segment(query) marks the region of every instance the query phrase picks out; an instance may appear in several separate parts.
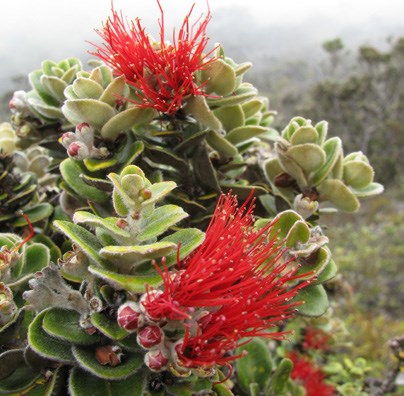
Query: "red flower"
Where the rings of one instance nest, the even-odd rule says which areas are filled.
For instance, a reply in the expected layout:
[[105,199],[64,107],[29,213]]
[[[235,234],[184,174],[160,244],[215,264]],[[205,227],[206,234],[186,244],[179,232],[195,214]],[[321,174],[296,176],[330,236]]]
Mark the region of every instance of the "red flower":
[[306,396],[331,396],[335,395],[335,389],[333,385],[324,382],[325,376],[321,369],[317,367],[309,360],[299,356],[295,353],[291,353],[289,357],[293,362],[294,366],[292,371],[291,378],[301,383],[304,387],[306,391]]
[[306,350],[314,349],[317,350],[327,350],[329,347],[330,336],[320,329],[312,328],[306,328],[305,335],[303,343],[303,348]]
[[306,286],[309,282],[295,283],[302,275],[296,275],[297,266],[290,266],[292,260],[284,260],[285,248],[267,237],[271,224],[259,230],[253,228],[253,202],[247,202],[237,209],[237,197],[221,195],[206,234],[206,239],[193,255],[183,263],[179,263],[179,271],[174,274],[158,269],[164,281],[164,291],[149,290],[143,303],[146,314],[153,320],[184,320],[185,336],[175,349],[181,365],[188,367],[211,367],[215,364],[222,365],[241,356],[229,356],[227,353],[246,342],[246,338],[258,336],[274,339],[283,339],[286,332],[274,332],[268,331],[294,314],[297,303],[290,301],[302,287]]
[[128,84],[134,87],[136,94],[140,100],[140,107],[153,108],[163,113],[173,114],[182,107],[184,97],[191,95],[206,95],[202,89],[204,85],[195,82],[195,72],[204,68],[212,59],[206,59],[211,53],[205,54],[203,53],[208,41],[206,34],[206,28],[211,17],[209,12],[196,29],[189,22],[193,7],[185,18],[177,36],[173,32],[173,44],[168,43],[165,38],[164,15],[161,5],[157,0],[161,13],[159,41],[154,41],[145,31],[138,18],[130,24],[126,23],[122,15],[112,9],[112,15],[103,26],[102,30],[97,32],[105,41],[103,46],[94,45],[98,51],[91,53],[98,57],[113,69],[116,75],[124,75]]

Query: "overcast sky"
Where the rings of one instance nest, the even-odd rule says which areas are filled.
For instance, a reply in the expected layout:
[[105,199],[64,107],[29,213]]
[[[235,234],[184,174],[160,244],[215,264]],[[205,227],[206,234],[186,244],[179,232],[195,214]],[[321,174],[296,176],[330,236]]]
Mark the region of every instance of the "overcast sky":
[[[233,40],[233,46],[246,45],[243,39],[263,40],[276,51],[282,48],[283,40],[295,41],[296,43],[303,42],[306,33],[318,38],[319,42],[342,35],[346,32],[357,32],[367,26],[367,36],[385,35],[400,30],[404,35],[404,0],[210,0],[209,4],[212,12],[212,20],[208,31],[213,43]],[[43,59],[59,60],[71,56],[87,57],[86,52],[92,47],[84,41],[98,40],[93,28],[101,27],[101,22],[110,15],[111,0],[0,0],[0,65],[1,71],[0,90],[4,91],[7,79],[12,74],[25,74],[38,67]],[[159,10],[155,0],[114,0],[116,10],[122,10],[129,18],[140,17],[147,30],[155,35]],[[196,3],[194,18],[207,11],[207,0],[161,0],[168,28],[178,25],[193,3]]]

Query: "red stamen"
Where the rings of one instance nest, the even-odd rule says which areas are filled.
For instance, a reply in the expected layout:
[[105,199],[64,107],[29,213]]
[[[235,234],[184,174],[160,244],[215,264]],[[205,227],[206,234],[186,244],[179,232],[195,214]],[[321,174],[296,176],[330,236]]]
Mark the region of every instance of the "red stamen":
[[31,239],[33,238],[35,232],[31,222],[30,221],[28,216],[21,211],[18,213],[25,219],[29,228],[30,233],[29,234],[17,247],[13,248],[11,252],[15,252],[17,251]]

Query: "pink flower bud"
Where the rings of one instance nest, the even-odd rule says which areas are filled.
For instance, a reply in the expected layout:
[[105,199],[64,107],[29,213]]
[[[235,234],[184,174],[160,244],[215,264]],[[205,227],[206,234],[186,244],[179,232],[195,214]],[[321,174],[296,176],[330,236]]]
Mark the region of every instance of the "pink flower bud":
[[147,352],[144,359],[146,366],[147,366],[153,371],[157,372],[163,370],[167,365],[169,361],[168,357],[160,350],[154,350]]
[[148,349],[161,343],[161,342],[163,338],[163,333],[159,326],[147,326],[140,330],[139,330],[137,338],[137,343],[146,349]]
[[81,147],[80,143],[74,142],[70,144],[67,151],[69,156],[73,157],[77,156]]
[[9,103],[9,108],[10,110],[14,110],[16,109],[16,105],[14,99],[14,98],[10,100]]
[[65,148],[69,148],[67,147],[76,140],[76,135],[72,132],[65,132],[60,138],[60,142]]
[[128,302],[122,305],[121,305],[118,311],[117,315],[117,319],[119,326],[130,332],[137,330],[142,315],[138,304],[134,302]]
[[80,132],[81,132],[81,133],[86,131],[83,131],[84,128],[90,128],[90,125],[87,123],[84,122],[79,124],[76,127],[76,131]]

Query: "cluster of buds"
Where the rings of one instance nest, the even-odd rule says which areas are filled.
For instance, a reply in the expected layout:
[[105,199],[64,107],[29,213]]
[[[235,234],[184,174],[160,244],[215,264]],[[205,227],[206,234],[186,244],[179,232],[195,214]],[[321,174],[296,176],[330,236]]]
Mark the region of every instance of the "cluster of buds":
[[96,148],[94,145],[94,130],[89,124],[85,123],[81,123],[76,126],[75,132],[67,132],[62,135],[60,139],[60,143],[67,149],[68,156],[76,160],[83,160],[88,158],[92,158],[101,159],[105,158],[109,155],[109,151],[106,147]]
[[0,282],[0,327],[8,323],[13,317],[17,311],[17,307],[13,299],[13,294],[10,288],[5,285],[4,283]]
[[143,305],[135,302],[130,301],[120,306],[117,315],[117,319],[119,326],[123,328],[129,332],[133,332],[137,331],[137,341],[139,345],[147,351],[145,358],[145,363],[150,369],[150,370],[158,372],[166,368],[169,361],[169,350],[168,345],[165,341],[164,333],[158,322],[154,321],[146,312]]

